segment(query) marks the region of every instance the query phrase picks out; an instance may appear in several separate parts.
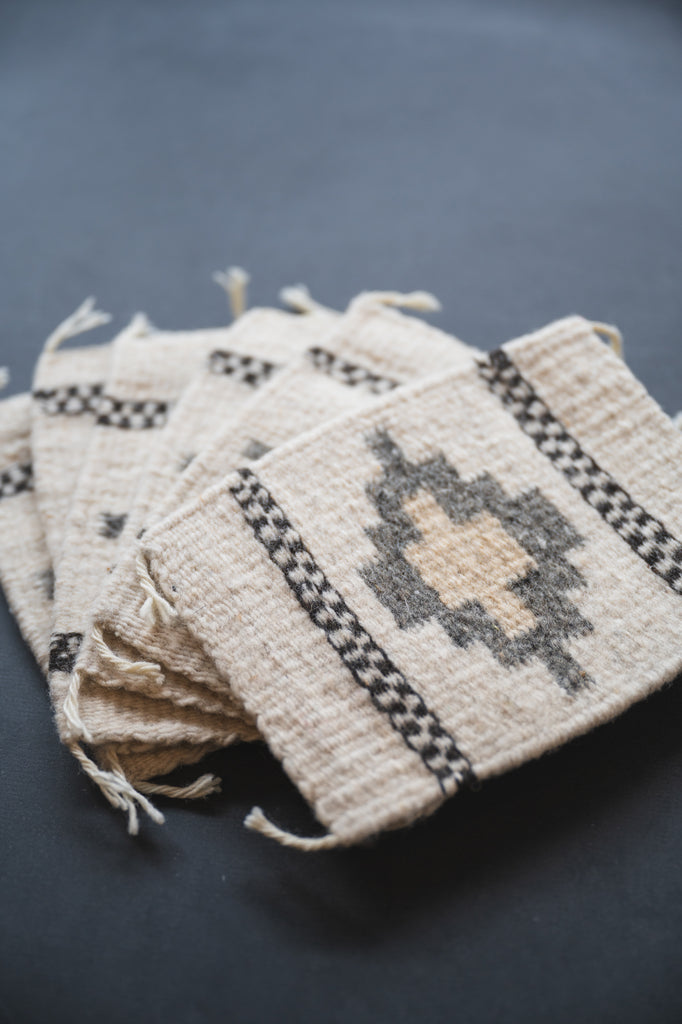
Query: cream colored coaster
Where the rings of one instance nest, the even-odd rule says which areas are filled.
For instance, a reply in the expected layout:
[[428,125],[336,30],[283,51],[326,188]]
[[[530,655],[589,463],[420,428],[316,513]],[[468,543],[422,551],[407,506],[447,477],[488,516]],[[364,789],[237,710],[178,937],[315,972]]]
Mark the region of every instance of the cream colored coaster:
[[[88,299],[75,313],[60,324],[47,340],[34,370],[31,439],[35,494],[43,521],[47,545],[53,565],[59,561],[65,526],[79,472],[85,459],[99,400],[102,394],[111,356],[110,346],[104,345],[65,349],[57,349],[65,340],[109,321],[110,316],[94,309],[95,299]],[[125,330],[145,332],[147,328],[144,319],[138,316]]]
[[[242,733],[251,738],[248,725],[215,715],[203,716],[192,711],[188,714],[165,701],[153,701],[117,694],[104,702],[86,688],[82,694],[81,710],[87,729],[107,735],[111,742],[100,753],[100,758],[118,772],[103,770],[76,744],[71,749],[89,775],[94,778],[111,804],[128,812],[130,831],[137,831],[136,803],[142,800],[145,810],[161,819],[142,794],[197,798],[215,791],[219,782],[213,775],[203,775],[188,786],[176,787],[146,781],[181,764],[193,764],[217,745],[217,739],[206,745],[205,736],[218,737],[221,745],[229,744]],[[48,671],[50,632],[53,615],[52,597],[53,573],[34,487],[31,460],[31,396],[23,394],[0,402],[0,580],[11,610],[45,675]]]
[[[99,596],[94,615],[95,638],[81,648],[81,669],[99,681],[173,700],[184,706],[195,705],[212,712],[217,698],[206,691],[204,687],[185,687],[177,677],[158,670],[139,671],[140,653],[131,649],[135,639],[119,616],[126,594],[132,593],[135,600],[140,592],[138,539],[189,463],[213,435],[224,433],[223,425],[235,422],[241,409],[269,383],[287,372],[285,367],[329,329],[338,315],[320,308],[300,316],[273,309],[255,309],[245,313],[227,332],[219,348],[213,350],[180,398],[149,459],[124,530],[117,563]],[[170,667],[182,672],[195,665],[194,677],[200,684],[213,679],[215,672],[192,638],[185,638],[188,646]]]
[[162,593],[205,646],[330,834],[318,841],[283,835],[257,811],[248,823],[305,850],[353,843],[431,812],[464,784],[510,769],[611,718],[682,670],[682,436],[619,359],[597,338],[588,322],[575,316],[511,343],[462,370],[397,390],[374,407],[308,434],[233,475],[146,536],[143,547]]
[[79,673],[75,665],[84,637],[90,637],[94,602],[117,557],[119,538],[149,457],[170,410],[190,378],[224,339],[227,329],[186,332],[155,333],[142,337],[130,330],[113,343],[111,371],[101,398],[86,460],[79,477],[64,538],[63,553],[56,570],[55,621],[51,643],[50,686],[60,737],[71,742],[83,739],[92,744],[109,741],[108,735],[95,732],[84,724],[78,708]]
[[[94,601],[117,557],[119,538],[147,461],[172,406],[191,377],[223,343],[228,329],[168,333],[158,332],[140,337],[138,321],[112,344],[112,361],[84,465],[78,479],[64,536],[62,557],[56,568],[56,595],[49,664],[50,689],[59,735],[112,805],[127,812],[130,831],[137,831],[137,804],[158,821],[162,818],[140,791],[132,786],[116,758],[115,744],[123,751],[131,744],[164,748],[163,767],[172,759],[171,747],[190,744],[204,748],[219,736],[223,745],[243,735],[253,736],[253,727],[236,715],[232,699],[208,695],[205,712],[116,690],[110,694],[82,677],[76,663],[85,637],[90,642]],[[205,792],[215,788],[217,779],[205,780]],[[82,742],[93,748],[95,761],[84,752]],[[176,681],[171,675],[165,683],[172,694]],[[201,795],[180,790],[172,795]],[[150,666],[141,665],[139,671],[149,671]]]
[[[241,463],[257,460],[262,454],[302,432],[341,413],[365,408],[403,381],[428,371],[469,363],[476,351],[413,316],[406,316],[389,307],[390,303],[425,305],[429,297],[388,293],[361,295],[316,344],[311,343],[299,363],[282,372],[258,393],[240,415],[227,421],[208,446],[197,455],[165,502],[158,508],[156,519],[196,495]],[[209,658],[155,592],[152,584],[141,588],[130,556],[126,579],[120,573],[116,604],[107,609],[101,607],[96,623],[109,639],[114,634],[135,648],[140,655],[170,667],[194,682],[223,693],[230,691]],[[127,683],[129,688],[140,684],[134,679]]]
[[50,627],[52,616],[53,574],[35,494],[30,443],[31,419],[31,398],[26,393],[0,401],[0,579],[9,607],[42,670],[47,672]]

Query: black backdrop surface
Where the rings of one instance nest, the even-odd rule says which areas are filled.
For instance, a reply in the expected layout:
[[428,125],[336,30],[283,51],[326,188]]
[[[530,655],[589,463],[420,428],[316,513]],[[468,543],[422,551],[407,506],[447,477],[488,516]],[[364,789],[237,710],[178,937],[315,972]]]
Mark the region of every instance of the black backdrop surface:
[[[682,150],[682,11],[675,4],[569,0],[269,2],[5,2],[0,12],[1,363],[10,364],[13,390],[26,389],[45,334],[90,292],[116,314],[115,328],[140,307],[162,328],[194,327],[225,320],[224,296],[209,283],[212,269],[237,261],[253,271],[252,301],[272,304],[280,285],[304,280],[319,299],[338,307],[364,287],[430,288],[443,300],[438,324],[485,348],[572,311],[621,325],[629,363],[669,413],[681,406]],[[56,742],[42,681],[3,603],[0,609],[0,796],[2,806],[0,1016],[10,1022],[100,1022],[423,1021],[677,1024],[682,1018],[682,688],[672,686],[611,724],[544,759],[453,800],[427,822],[362,849],[311,856],[285,850],[243,829],[240,821],[257,801],[279,822],[304,831],[312,823],[301,800],[266,750],[253,747],[213,757],[210,766],[224,776],[224,795],[203,807],[169,806],[165,829],[147,823],[135,842]]]

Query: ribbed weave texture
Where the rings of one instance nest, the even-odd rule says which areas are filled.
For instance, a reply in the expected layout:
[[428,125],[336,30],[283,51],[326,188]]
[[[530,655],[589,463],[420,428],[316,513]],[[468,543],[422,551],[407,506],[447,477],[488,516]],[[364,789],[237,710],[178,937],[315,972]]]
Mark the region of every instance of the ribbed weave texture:
[[340,843],[352,843],[430,812],[462,785],[507,770],[604,722],[679,673],[682,661],[678,639],[682,608],[682,436],[624,365],[596,338],[587,322],[576,316],[515,341],[466,368],[396,390],[371,408],[310,432],[231,476],[145,536],[143,546],[160,590],[204,645],[315,812]]
[[[256,393],[242,412],[226,422],[207,447],[196,456],[149,523],[205,490],[239,464],[257,461],[263,453],[336,415],[367,407],[403,381],[437,369],[471,363],[475,350],[412,316],[400,314],[368,294],[355,299],[346,315],[336,321],[313,345],[309,338],[307,350],[298,363],[283,371]],[[222,694],[229,693],[228,681],[221,677],[215,666],[180,623],[147,622],[141,610],[145,598],[131,564],[125,588],[121,576],[116,605],[96,620],[103,629],[117,633],[119,640],[133,645],[140,655],[164,664],[191,680]]]

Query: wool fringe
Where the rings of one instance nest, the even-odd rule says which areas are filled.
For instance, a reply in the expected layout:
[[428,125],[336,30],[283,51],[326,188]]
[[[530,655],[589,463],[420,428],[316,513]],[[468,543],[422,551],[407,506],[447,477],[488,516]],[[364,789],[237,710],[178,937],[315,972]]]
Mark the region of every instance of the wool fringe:
[[273,824],[265,815],[261,808],[255,806],[243,822],[246,827],[276,841],[281,845],[307,852],[321,851],[333,849],[341,845],[339,838],[331,834],[324,836],[312,838],[300,837],[286,831]]
[[592,321],[591,326],[596,333],[605,337],[615,354],[621,358],[624,358],[624,347],[622,334],[616,326],[598,321]]
[[216,271],[213,275],[214,282],[224,289],[227,294],[232,317],[236,320],[244,313],[247,307],[247,287],[250,281],[250,275],[242,267],[232,266],[223,271]]
[[321,310],[329,309],[313,299],[307,286],[303,284],[296,284],[298,285],[289,286],[282,288],[279,293],[279,297],[282,304],[292,309],[296,312],[306,314]]
[[99,654],[103,661],[115,667],[118,672],[145,682],[150,682],[157,686],[161,686],[164,681],[164,675],[159,664],[152,662],[131,660],[117,654],[107,644],[99,627],[94,627],[91,634],[92,639]]
[[75,668],[71,674],[66,695],[62,709],[72,737],[83,740],[87,743],[92,743],[92,736],[82,720],[79,705],[82,680],[81,669]]
[[158,623],[169,626],[177,617],[177,611],[173,606],[158,590],[149,572],[148,566],[142,554],[138,553],[136,560],[136,571],[139,584],[146,596],[145,600],[140,610],[140,614],[144,621],[153,626]]
[[136,836],[139,831],[137,804],[156,824],[163,825],[165,820],[163,815],[126,777],[116,756],[109,753],[110,770],[102,769],[86,754],[78,743],[71,743],[68,748],[91,780],[95,783],[112,807],[124,811],[128,816],[128,833]]
[[222,782],[221,778],[211,773],[207,773],[185,786],[175,786],[145,781],[136,781],[135,785],[139,791],[148,795],[157,795],[177,799],[204,799],[211,795],[220,793]]
[[53,352],[67,339],[88,331],[111,321],[111,314],[95,309],[96,298],[90,296],[71,315],[61,322],[49,336],[44,345],[43,352]]
[[441,302],[432,294],[425,291],[416,291],[409,293],[402,293],[394,291],[379,291],[368,293],[374,300],[385,305],[425,312],[437,312],[441,310]]

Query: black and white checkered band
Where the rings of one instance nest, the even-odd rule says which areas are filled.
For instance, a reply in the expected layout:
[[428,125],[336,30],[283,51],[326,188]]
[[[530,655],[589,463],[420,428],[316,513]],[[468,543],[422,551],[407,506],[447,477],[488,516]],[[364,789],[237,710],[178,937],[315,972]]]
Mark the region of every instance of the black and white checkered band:
[[50,390],[38,389],[33,392],[34,399],[39,403],[42,410],[46,415],[79,415],[87,413],[96,413],[98,409],[98,404],[103,391],[103,384],[99,383],[91,384],[83,384],[64,386]]
[[436,777],[443,792],[452,793],[464,782],[475,778],[471,764],[422,697],[364,628],[339,592],[332,586],[299,535],[273,497],[250,470],[242,468],[239,472],[241,479],[231,490],[256,538],[264,547],[273,563],[281,570],[288,585],[311,620],[322,632],[358,685],[367,692],[375,709],[388,717],[389,722],[408,747],[418,755],[426,769]]
[[33,476],[32,465],[29,463],[15,463],[8,466],[0,472],[0,499],[8,498],[25,491],[33,490]]
[[83,634],[76,632],[52,634],[50,641],[49,660],[49,672],[61,672],[69,675],[73,671],[83,639]]
[[150,400],[143,401],[117,399],[111,396],[103,395],[100,400],[98,410],[97,425],[137,430],[163,427],[167,419],[169,408],[168,402]]
[[246,384],[252,387],[257,387],[266,382],[278,368],[275,364],[255,357],[225,350],[216,350],[209,355],[209,370],[218,375],[230,375],[236,382]]
[[602,469],[552,413],[527,380],[523,377],[505,351],[501,349],[491,353],[484,361],[479,362],[479,369],[493,393],[499,397],[538,448],[568,480],[581,495],[626,542],[643,561],[677,593],[682,594],[682,545],[661,522],[636,503],[608,472]]
[[362,366],[348,362],[331,352],[320,347],[313,347],[306,352],[307,356],[314,366],[340,382],[349,386],[358,386],[366,388],[371,392],[377,394],[383,394],[398,386],[398,382],[386,377],[377,374]]

